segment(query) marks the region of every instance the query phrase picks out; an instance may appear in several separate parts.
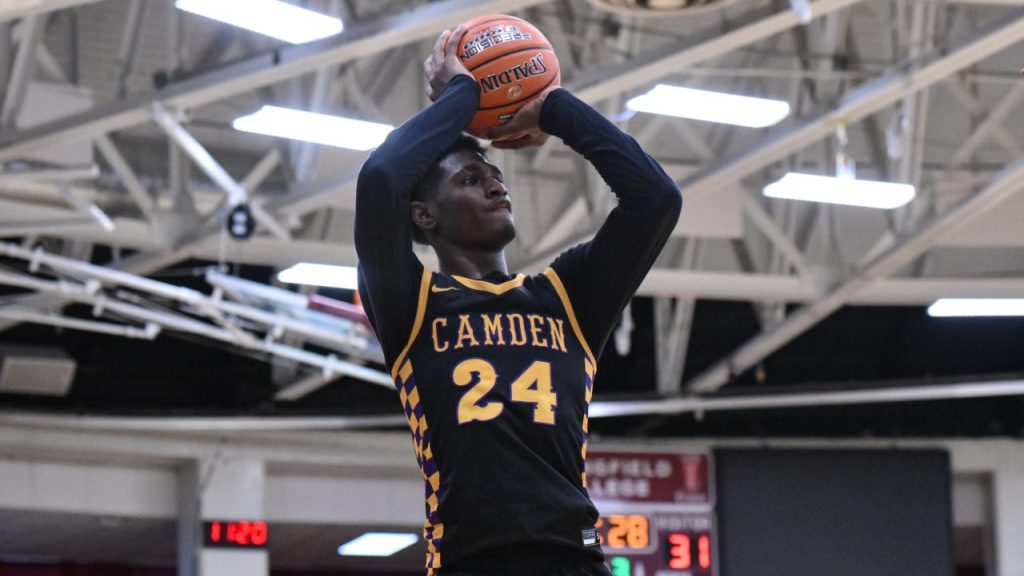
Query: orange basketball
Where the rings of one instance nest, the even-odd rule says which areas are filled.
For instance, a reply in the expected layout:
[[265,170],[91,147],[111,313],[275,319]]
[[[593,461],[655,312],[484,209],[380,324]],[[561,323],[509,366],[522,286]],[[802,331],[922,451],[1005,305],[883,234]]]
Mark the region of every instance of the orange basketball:
[[479,108],[467,130],[480,138],[488,128],[505,123],[523,106],[535,98],[547,88],[560,85],[560,72],[557,58],[548,40],[537,28],[522,19],[506,15],[485,15],[464,23],[465,31],[457,48],[457,55],[482,88]]

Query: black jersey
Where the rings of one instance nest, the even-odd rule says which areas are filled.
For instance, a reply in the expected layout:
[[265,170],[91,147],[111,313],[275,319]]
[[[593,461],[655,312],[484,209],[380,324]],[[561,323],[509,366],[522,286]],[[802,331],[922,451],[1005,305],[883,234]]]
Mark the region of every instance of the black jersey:
[[357,186],[356,245],[360,258],[360,289],[366,311],[378,334],[413,435],[413,447],[425,482],[427,573],[461,570],[494,572],[496,565],[513,575],[543,573],[543,566],[601,559],[601,550],[592,532],[598,514],[586,494],[585,463],[588,406],[593,393],[596,360],[618,316],[658,254],[678,218],[681,200],[674,184],[636,142],[567,91],[557,90],[546,97],[540,126],[589,159],[620,199],[593,240],[562,253],[544,273],[533,276],[493,274],[483,279],[456,277],[424,268],[411,249],[410,201],[413,187],[468,124],[478,104],[479,88],[468,76],[455,77],[437,101],[394,131],[364,165]]
[[494,282],[444,275],[423,269],[416,318],[408,344],[391,369],[414,437],[414,449],[427,483],[427,518],[428,566],[432,568],[457,564],[464,570],[474,557],[491,564],[496,559],[489,553],[509,544],[508,534],[527,535],[529,543],[547,553],[577,550],[600,558],[599,546],[591,533],[598,516],[585,491],[584,461],[586,448],[587,409],[592,393],[596,362],[580,328],[561,281],[553,268],[538,276],[521,276]]

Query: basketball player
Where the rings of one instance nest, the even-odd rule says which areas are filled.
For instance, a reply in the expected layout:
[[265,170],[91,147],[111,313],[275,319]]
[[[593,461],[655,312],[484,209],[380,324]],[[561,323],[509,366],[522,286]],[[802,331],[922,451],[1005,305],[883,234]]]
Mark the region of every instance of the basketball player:
[[[594,525],[598,515],[587,494],[584,467],[587,439],[587,416],[597,359],[622,310],[653,263],[677,221],[682,200],[675,184],[635,141],[565,89],[555,89],[522,109],[507,125],[492,131],[495,147],[520,148],[539,145],[552,134],[591,162],[620,200],[592,240],[561,253],[541,275],[509,275],[503,249],[515,236],[511,199],[500,169],[489,161],[476,140],[462,134],[478,108],[480,88],[455,55],[456,41],[445,47],[448,36],[462,37],[458,29],[442,34],[424,66],[431,105],[391,133],[365,163],[358,178],[355,231],[362,302],[381,342],[413,434],[413,446],[425,483],[427,573],[433,575],[608,575]],[[412,251],[413,240],[430,244],[438,256],[439,270],[426,269]]]

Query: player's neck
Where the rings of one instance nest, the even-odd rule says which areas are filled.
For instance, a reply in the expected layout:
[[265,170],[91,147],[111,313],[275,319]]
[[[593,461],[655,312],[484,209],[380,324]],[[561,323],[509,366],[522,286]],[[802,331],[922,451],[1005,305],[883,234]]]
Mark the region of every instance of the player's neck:
[[508,273],[504,250],[492,251],[439,250],[434,247],[438,257],[440,270],[445,274],[462,276],[477,279],[483,278],[492,273],[497,272],[507,275]]

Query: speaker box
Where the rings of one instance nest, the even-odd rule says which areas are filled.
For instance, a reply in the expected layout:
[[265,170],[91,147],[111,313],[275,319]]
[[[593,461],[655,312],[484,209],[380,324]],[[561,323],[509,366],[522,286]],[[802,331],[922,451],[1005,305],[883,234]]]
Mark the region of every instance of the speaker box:
[[0,351],[0,393],[54,396],[65,396],[73,382],[77,363],[60,349],[47,347],[15,346],[1,346]]

